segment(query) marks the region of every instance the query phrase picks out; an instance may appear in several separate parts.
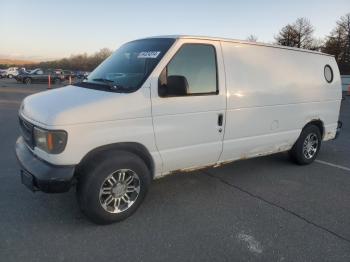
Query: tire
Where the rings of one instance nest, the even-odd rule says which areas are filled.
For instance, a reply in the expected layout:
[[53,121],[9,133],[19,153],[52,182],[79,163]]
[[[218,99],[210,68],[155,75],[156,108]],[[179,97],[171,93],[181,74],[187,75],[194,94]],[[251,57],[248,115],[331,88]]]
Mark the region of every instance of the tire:
[[26,78],[24,81],[24,82],[26,85],[30,85],[32,82],[31,78]]
[[[77,197],[80,209],[90,220],[97,224],[108,224],[121,221],[125,219],[134,213],[143,201],[147,193],[151,180],[151,176],[150,171],[144,162],[137,155],[124,151],[109,151],[107,155],[103,154],[103,156],[99,157],[82,167],[81,171],[78,177],[77,190]],[[128,193],[129,187],[138,188],[139,189]],[[130,176],[133,179],[131,183],[126,183],[130,180]],[[124,181],[119,177],[122,177],[125,172]],[[116,181],[114,184],[111,175]],[[126,198],[129,202],[125,201]]]
[[12,79],[13,77],[12,73],[11,75],[10,73],[8,76],[9,79]]
[[305,127],[302,131],[298,139],[291,150],[289,152],[291,159],[296,163],[300,165],[306,165],[312,163],[316,158],[320,150],[322,138],[321,133],[318,127],[314,125],[310,124]]

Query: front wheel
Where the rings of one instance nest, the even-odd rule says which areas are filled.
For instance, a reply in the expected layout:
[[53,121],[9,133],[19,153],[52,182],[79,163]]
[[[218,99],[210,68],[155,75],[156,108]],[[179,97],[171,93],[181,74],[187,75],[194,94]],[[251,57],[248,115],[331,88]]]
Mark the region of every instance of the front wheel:
[[312,163],[316,158],[319,152],[321,146],[321,142],[322,138],[321,133],[318,127],[314,125],[307,125],[302,131],[298,139],[289,153],[290,157],[298,164],[302,165],[306,165]]
[[94,222],[98,224],[107,224],[123,220],[133,214],[137,209],[145,197],[151,180],[151,175],[149,170],[145,163],[138,156],[128,152],[120,151],[115,151],[102,158],[96,159],[93,164],[88,164],[82,168],[82,173],[78,176],[77,195],[80,208],[85,215]]
[[8,76],[9,79],[12,79],[13,77],[12,73],[11,75],[10,73]]

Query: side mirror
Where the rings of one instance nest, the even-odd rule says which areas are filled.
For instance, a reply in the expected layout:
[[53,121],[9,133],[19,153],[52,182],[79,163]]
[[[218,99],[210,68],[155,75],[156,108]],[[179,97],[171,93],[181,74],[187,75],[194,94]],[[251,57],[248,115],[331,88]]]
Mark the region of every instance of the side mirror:
[[166,80],[166,84],[163,84],[159,86],[159,94],[161,97],[174,96],[184,96],[188,94],[188,82],[186,78],[186,77],[179,75],[171,75],[173,76],[168,76]]

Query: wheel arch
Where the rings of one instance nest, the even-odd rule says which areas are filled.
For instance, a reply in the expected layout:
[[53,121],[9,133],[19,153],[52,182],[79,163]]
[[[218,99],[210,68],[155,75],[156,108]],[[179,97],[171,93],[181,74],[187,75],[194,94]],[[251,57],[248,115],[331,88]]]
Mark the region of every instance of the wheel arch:
[[77,166],[76,172],[79,177],[79,174],[85,164],[90,162],[93,159],[97,159],[105,154],[109,153],[113,153],[115,151],[124,151],[135,154],[142,159],[150,171],[153,180],[155,172],[155,164],[153,158],[147,148],[143,145],[139,143],[135,142],[121,142],[119,143],[115,143],[101,146],[94,149],[88,152],[82,159]]
[[303,131],[307,126],[312,125],[314,125],[319,128],[321,135],[322,140],[324,136],[324,131],[325,129],[323,121],[320,119],[314,119],[310,120],[307,124],[306,123],[302,129]]

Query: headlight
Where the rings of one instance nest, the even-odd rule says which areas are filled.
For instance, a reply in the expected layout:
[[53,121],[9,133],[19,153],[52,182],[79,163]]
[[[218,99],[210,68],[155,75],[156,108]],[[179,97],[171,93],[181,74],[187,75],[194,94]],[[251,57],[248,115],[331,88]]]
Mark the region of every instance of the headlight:
[[64,149],[66,145],[67,139],[67,133],[64,131],[56,131],[46,130],[36,127],[34,127],[34,136],[35,146],[36,146],[41,149],[48,153],[54,154],[58,154],[62,152]]

